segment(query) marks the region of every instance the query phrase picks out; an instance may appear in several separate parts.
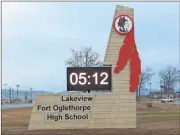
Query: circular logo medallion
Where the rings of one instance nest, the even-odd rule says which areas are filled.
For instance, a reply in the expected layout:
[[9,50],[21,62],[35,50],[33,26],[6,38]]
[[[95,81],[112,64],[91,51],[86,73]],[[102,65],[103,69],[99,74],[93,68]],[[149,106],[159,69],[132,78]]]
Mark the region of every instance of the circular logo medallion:
[[114,28],[117,33],[122,35],[127,34],[130,30],[131,32],[131,30],[133,26],[133,22],[131,18],[127,15],[122,15],[118,16],[114,21],[114,25],[113,23],[114,27]]

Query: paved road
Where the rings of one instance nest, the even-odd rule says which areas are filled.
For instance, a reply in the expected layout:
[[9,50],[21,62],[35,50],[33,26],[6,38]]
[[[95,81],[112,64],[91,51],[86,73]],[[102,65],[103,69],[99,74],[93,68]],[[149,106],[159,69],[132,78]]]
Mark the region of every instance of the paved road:
[[4,104],[1,106],[2,109],[6,109],[17,108],[30,107],[33,105],[31,104]]

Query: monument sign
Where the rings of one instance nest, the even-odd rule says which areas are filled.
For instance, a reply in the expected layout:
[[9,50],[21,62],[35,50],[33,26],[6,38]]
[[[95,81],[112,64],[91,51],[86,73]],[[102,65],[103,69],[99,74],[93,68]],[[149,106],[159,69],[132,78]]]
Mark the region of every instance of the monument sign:
[[111,67],[83,68],[67,68],[67,87],[68,91],[73,90],[94,89],[111,89],[111,93],[77,93],[69,92],[60,94],[38,95],[37,96],[33,107],[29,124],[29,130],[50,129],[78,129],[111,128],[136,128],[136,93],[135,91],[138,85],[140,73],[140,61],[138,53],[136,47],[134,39],[134,25],[133,21],[134,17],[134,12],[132,8],[125,7],[121,6],[117,6],[115,12],[114,18],[111,30],[105,56],[104,63],[106,65],[111,65]]

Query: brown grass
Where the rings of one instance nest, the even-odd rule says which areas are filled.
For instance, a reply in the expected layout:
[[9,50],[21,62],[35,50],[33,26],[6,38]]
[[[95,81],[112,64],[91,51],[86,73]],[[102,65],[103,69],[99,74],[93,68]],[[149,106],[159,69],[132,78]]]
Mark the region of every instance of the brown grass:
[[[27,129],[29,121],[32,108],[31,107],[27,108],[14,109],[2,110],[2,134],[15,134],[19,135],[23,134],[30,135],[32,134],[37,135],[85,135],[138,135],[154,135],[180,135],[180,122],[177,116],[177,112],[179,111],[179,106],[175,105],[170,105],[158,103],[159,104],[155,104],[153,108],[147,108],[145,103],[138,103],[137,105],[137,109],[138,113],[141,112],[146,112],[146,114],[140,114],[136,115],[139,117],[143,117],[143,119],[139,119],[138,122],[137,126],[139,126],[135,129],[100,129],[96,129],[72,130],[53,130],[33,131],[28,131]],[[176,114],[176,117],[167,117],[170,116],[165,117],[161,117],[161,119],[157,119],[160,117],[150,117],[150,116],[164,113],[164,115],[167,114],[171,114],[170,111],[173,111],[173,114]]]

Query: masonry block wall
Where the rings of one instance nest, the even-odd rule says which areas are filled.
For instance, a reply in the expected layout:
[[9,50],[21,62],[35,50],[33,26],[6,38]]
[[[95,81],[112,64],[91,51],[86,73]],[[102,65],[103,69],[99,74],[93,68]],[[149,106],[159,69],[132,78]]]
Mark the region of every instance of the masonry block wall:
[[[136,93],[129,93],[130,71],[129,64],[126,65],[125,69],[118,74],[114,74],[113,70],[116,64],[118,57],[120,48],[123,43],[124,36],[117,34],[112,26],[110,33],[109,39],[106,51],[104,62],[106,64],[112,64],[112,93],[75,93],[42,95],[38,95],[34,104],[29,124],[29,130],[44,129],[81,129],[102,128],[136,128]],[[117,6],[115,12],[114,19],[121,14],[128,14],[133,20],[133,10],[134,9],[120,6]],[[67,110],[67,107],[64,107],[65,110],[61,112],[61,108],[57,109],[58,107],[69,106],[69,105],[76,106],[83,106],[87,109],[83,111],[81,110]],[[82,98],[84,97],[87,98],[89,97],[93,99],[90,101],[62,101],[70,97],[73,98]],[[82,119],[76,119],[79,117]],[[74,119],[69,119],[70,117]]]

